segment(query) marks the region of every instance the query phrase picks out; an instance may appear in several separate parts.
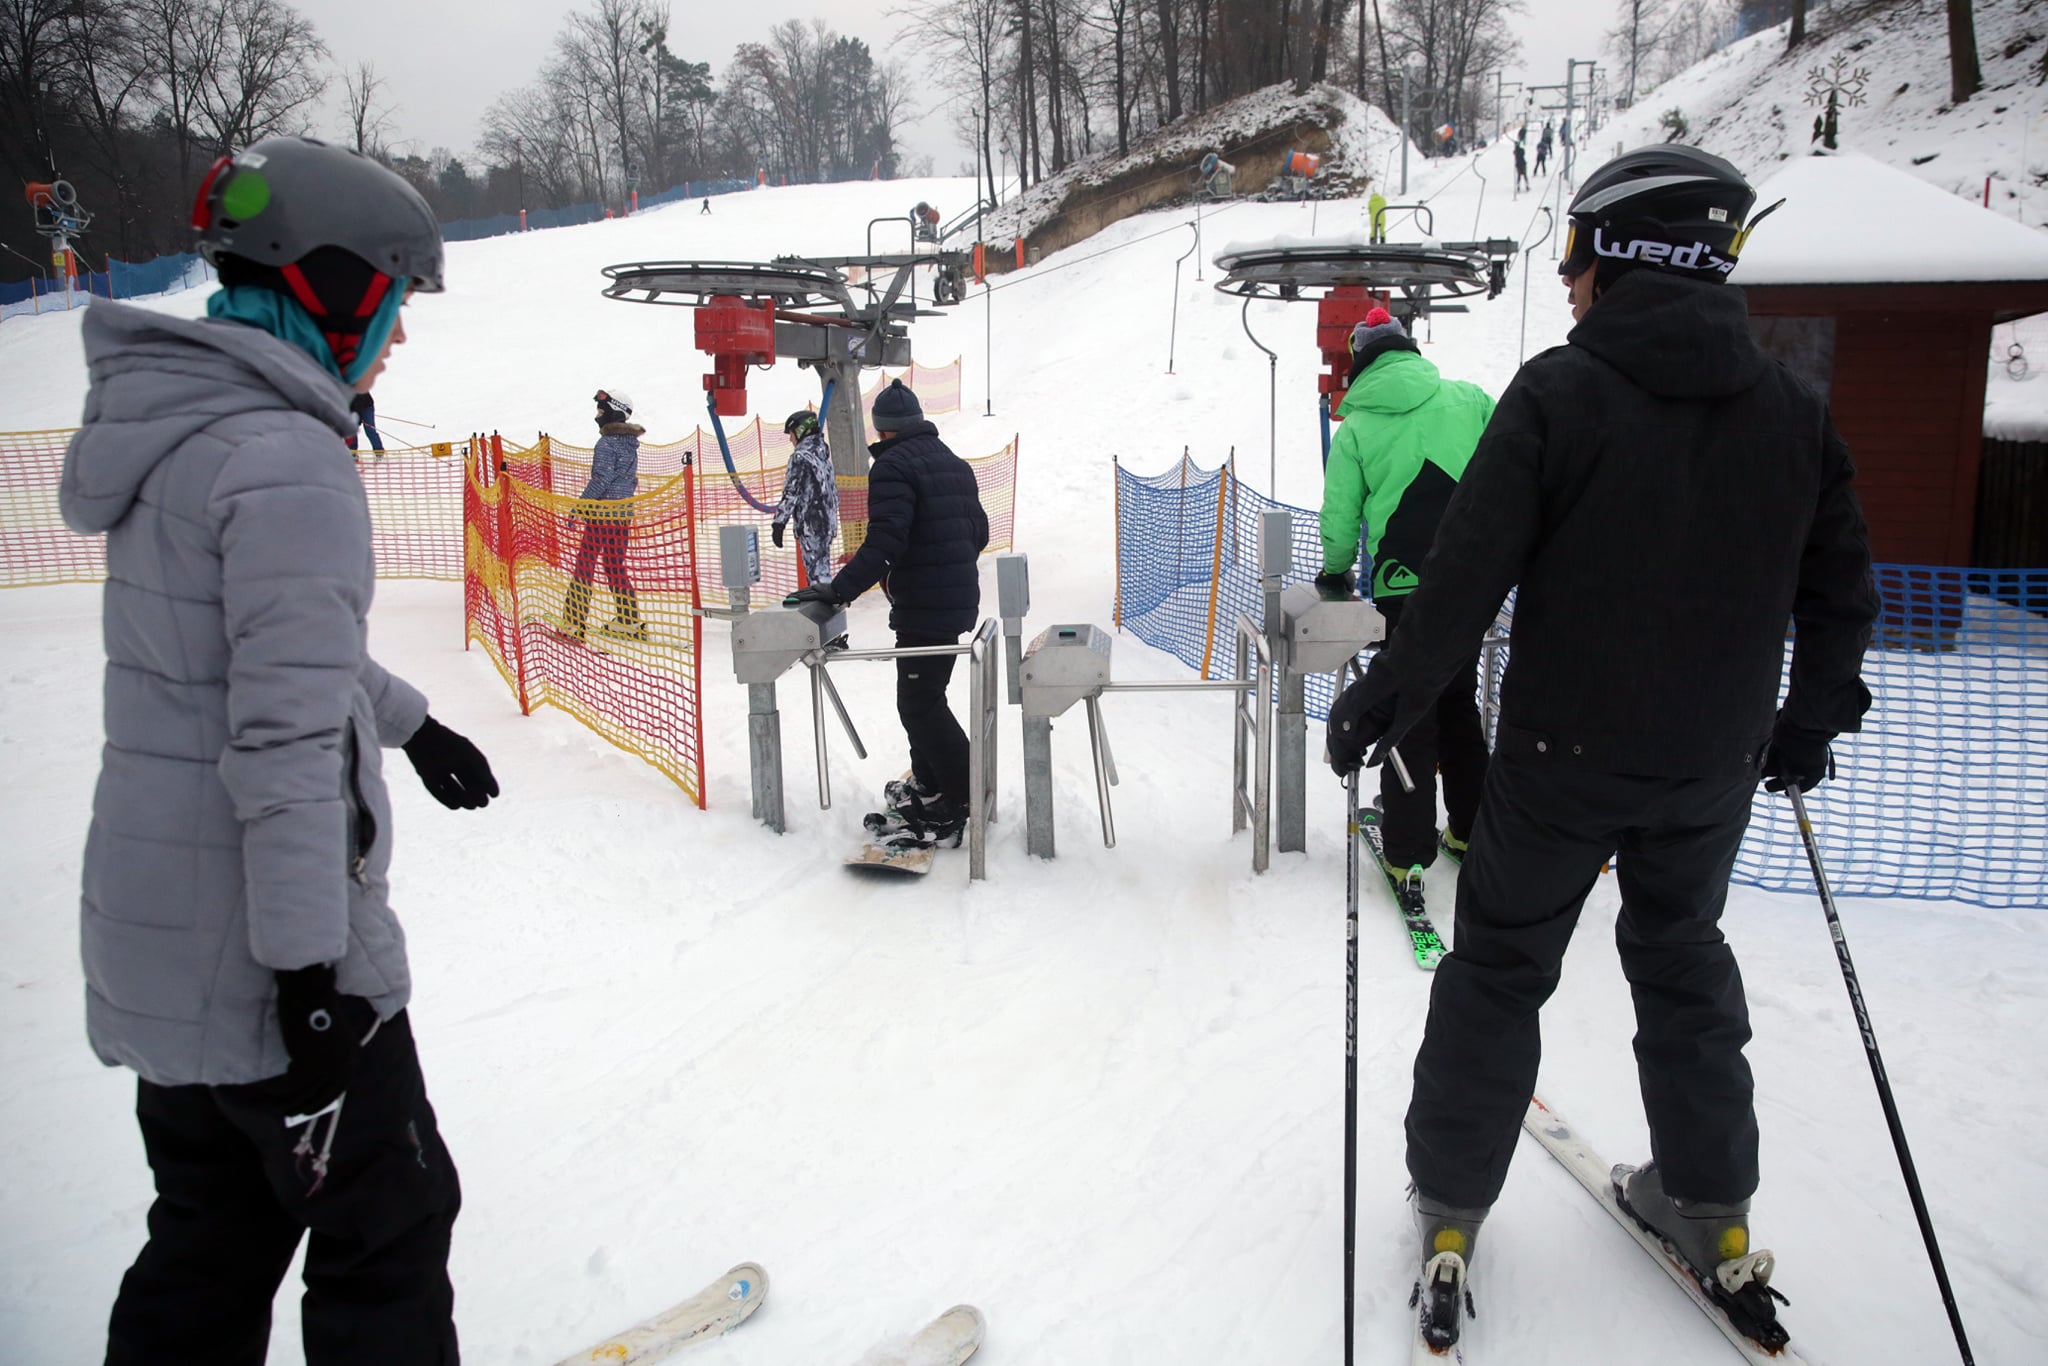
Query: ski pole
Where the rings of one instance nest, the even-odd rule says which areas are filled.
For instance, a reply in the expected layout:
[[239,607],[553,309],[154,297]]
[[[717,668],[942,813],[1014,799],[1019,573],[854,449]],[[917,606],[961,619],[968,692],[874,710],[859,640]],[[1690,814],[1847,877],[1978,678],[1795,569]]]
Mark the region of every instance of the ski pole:
[[1795,816],[1890,1133],[1944,1305],[1965,1366],[1974,1366],[1974,1360],[1905,1136],[1843,930],[1819,854],[1816,838],[1797,784],[1788,784],[1785,789]]
[[1344,1225],[1344,1366],[1354,1366],[1355,1289],[1357,1093],[1356,1033],[1360,855],[1359,782],[1356,769],[1346,778],[1347,882],[1346,1049],[1345,1078]]
[[380,422],[394,422],[430,430],[436,430],[436,424],[424,423],[393,416],[387,413],[378,412],[377,416]]

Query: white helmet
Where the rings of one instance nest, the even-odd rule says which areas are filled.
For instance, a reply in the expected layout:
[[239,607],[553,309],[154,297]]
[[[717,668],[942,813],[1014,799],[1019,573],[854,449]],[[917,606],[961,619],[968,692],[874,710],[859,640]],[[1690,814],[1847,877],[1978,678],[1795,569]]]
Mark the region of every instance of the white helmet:
[[621,390],[600,388],[593,397],[600,408],[610,409],[623,419],[631,416],[634,410],[633,403],[629,396]]

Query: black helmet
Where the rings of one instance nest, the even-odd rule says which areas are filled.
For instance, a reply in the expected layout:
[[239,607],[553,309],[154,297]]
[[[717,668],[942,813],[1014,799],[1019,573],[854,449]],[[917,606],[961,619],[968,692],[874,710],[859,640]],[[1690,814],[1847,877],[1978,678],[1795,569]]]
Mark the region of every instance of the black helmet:
[[272,268],[290,267],[322,248],[343,250],[384,276],[409,279],[414,289],[430,293],[443,290],[443,243],[434,215],[418,191],[400,176],[361,154],[307,137],[271,137],[215,162],[199,188],[192,217],[201,256],[217,267],[223,254]]
[[1732,271],[1750,231],[1771,209],[1751,219],[1756,193],[1739,171],[1725,160],[1684,144],[1666,143],[1632,150],[1602,165],[1584,180],[1568,211],[1567,243],[1558,270],[1568,279],[1597,264],[1602,270],[1601,284],[1620,270],[1641,266],[1709,281],[1721,282]]
[[800,440],[819,429],[818,414],[807,408],[790,413],[783,425],[784,433],[793,440]]

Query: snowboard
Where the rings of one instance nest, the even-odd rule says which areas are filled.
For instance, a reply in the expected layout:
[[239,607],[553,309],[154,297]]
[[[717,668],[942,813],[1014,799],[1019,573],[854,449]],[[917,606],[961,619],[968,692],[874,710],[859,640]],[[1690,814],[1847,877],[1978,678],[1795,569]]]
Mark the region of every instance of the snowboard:
[[936,850],[932,847],[891,848],[865,839],[861,845],[845,857],[844,862],[848,867],[878,870],[895,874],[922,875],[930,871]]
[[751,1262],[737,1265],[690,1298],[587,1349],[563,1359],[557,1366],[628,1366],[659,1361],[680,1350],[724,1334],[750,1317],[764,1300],[768,1286],[767,1274],[759,1265]]

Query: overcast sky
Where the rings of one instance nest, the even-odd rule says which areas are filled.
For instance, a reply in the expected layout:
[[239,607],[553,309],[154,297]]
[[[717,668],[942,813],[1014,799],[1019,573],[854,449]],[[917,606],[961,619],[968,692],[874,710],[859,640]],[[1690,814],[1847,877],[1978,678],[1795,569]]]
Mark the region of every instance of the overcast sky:
[[[451,0],[292,0],[315,25],[341,68],[373,60],[396,108],[391,129],[396,140],[423,154],[442,145],[463,156],[474,146],[485,110],[500,94],[534,80],[572,0],[493,0],[487,5]],[[764,40],[771,26],[786,19],[822,16],[840,33],[866,40],[881,60],[900,59],[911,70],[914,88],[927,91],[931,59],[908,42],[890,45],[904,25],[890,14],[903,0],[674,0],[670,48],[689,60],[708,61],[719,79],[738,43]],[[1526,0],[1527,10],[1514,21],[1524,49],[1522,79],[1530,83],[1562,84],[1567,59],[1596,57],[1612,6],[1583,0]],[[938,173],[950,173],[972,154],[954,141],[948,116],[928,107],[906,136],[910,155],[932,155]],[[334,136],[342,129],[337,79],[318,127]]]

